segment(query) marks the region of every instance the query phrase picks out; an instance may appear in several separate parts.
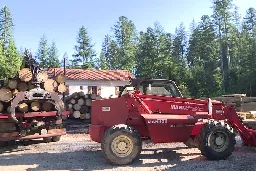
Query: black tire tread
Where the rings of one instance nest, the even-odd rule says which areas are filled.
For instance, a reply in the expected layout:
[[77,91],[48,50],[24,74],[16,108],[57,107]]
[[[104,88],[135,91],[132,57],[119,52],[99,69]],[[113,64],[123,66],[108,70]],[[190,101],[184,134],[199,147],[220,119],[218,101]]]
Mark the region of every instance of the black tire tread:
[[[235,134],[230,126],[225,123],[216,121],[211,121],[202,128],[199,134],[199,136],[198,147],[202,154],[203,155],[209,160],[224,160],[230,156],[234,150],[236,142],[235,135]],[[206,142],[209,134],[212,131],[216,129],[220,129],[224,131],[228,134],[229,142],[228,147],[223,152],[219,153],[216,152],[208,146],[206,146]]]
[[[116,125],[108,129],[105,133],[101,143],[101,147],[104,154],[104,157],[106,161],[110,164],[115,165],[123,165],[128,164],[132,162],[137,159],[142,150],[142,141],[140,136],[138,132],[133,128],[127,125],[123,124],[118,124],[120,125]],[[105,150],[105,143],[108,139],[109,136],[118,131],[123,131],[133,136],[137,141],[137,145],[136,145],[138,150],[134,153],[136,153],[135,156],[136,156],[132,161],[126,162],[126,163],[121,160],[114,161],[109,158],[107,150]]]

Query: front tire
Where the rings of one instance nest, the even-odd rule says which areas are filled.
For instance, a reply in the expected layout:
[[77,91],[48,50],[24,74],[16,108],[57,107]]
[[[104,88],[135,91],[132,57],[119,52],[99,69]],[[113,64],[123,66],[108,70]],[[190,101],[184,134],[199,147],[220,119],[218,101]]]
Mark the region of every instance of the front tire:
[[128,164],[134,161],[138,157],[141,152],[142,148],[142,142],[141,138],[139,134],[136,130],[131,127],[126,125],[121,124],[112,127],[107,130],[102,141],[102,142],[101,146],[104,153],[105,158],[108,163],[116,165],[123,165]]
[[220,122],[216,123],[215,122],[211,122],[207,124],[201,129],[199,136],[199,148],[202,154],[203,155],[209,160],[221,160],[225,159],[231,155],[234,150],[234,149],[236,142],[235,138],[235,134],[231,132],[231,131],[228,127],[228,125],[222,124]]

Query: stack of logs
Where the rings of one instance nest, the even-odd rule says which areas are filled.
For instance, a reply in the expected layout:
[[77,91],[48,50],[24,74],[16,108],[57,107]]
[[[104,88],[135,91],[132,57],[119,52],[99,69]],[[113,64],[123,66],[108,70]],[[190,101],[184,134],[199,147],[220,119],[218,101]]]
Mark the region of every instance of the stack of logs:
[[82,92],[76,92],[67,97],[66,96],[65,103],[70,112],[70,116],[68,117],[85,120],[90,120],[91,118],[91,106],[92,100],[97,100],[102,99],[99,95],[93,94],[85,94],[85,93],[81,91]]
[[[18,73],[16,77],[16,78],[9,79],[5,85],[0,90],[0,113],[10,113],[10,109],[11,101],[14,99],[18,92],[22,92],[31,90],[31,89],[35,88],[34,84],[32,84],[33,80],[33,76],[31,70],[28,68],[22,68]],[[47,91],[52,92],[54,91],[58,93],[62,93],[66,92],[67,89],[64,83],[65,83],[65,76],[60,74],[55,77],[55,80],[48,77],[48,75],[47,71],[40,71],[42,72],[38,73],[37,78],[41,88]],[[27,103],[23,102],[18,105],[17,110],[22,113],[27,112],[52,111],[53,106],[51,103],[47,102],[32,101]]]

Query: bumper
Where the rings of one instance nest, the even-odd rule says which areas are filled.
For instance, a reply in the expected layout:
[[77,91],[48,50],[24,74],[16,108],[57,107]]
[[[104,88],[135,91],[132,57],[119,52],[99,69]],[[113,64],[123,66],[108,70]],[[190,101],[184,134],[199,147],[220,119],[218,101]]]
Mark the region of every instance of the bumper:
[[102,125],[90,125],[89,128],[89,132],[91,140],[96,142],[101,143],[101,141],[104,135],[105,131],[106,128]]

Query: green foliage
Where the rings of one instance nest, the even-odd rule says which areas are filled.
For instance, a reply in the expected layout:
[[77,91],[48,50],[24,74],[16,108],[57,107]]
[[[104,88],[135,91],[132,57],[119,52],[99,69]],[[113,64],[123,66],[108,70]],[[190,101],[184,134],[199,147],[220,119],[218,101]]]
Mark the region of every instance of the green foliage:
[[58,50],[56,46],[55,42],[52,42],[50,49],[49,47],[48,56],[48,63],[49,67],[59,68],[60,67],[60,63],[59,59]]
[[0,66],[1,64],[0,71],[1,76],[0,74],[1,79],[11,78],[15,76],[20,68],[21,66],[21,58],[15,45],[15,43],[12,34],[13,26],[14,26],[12,17],[9,9],[5,6],[0,10],[0,47],[1,45],[0,52]]
[[40,67],[45,68],[56,68],[60,67],[60,63],[59,59],[58,50],[54,41],[52,42],[51,46],[49,46],[47,38],[44,34],[40,39],[37,54],[37,59]]
[[87,29],[83,26],[79,29],[79,30],[77,38],[77,45],[75,45],[75,52],[73,55],[74,58],[72,62],[74,63],[76,68],[80,63],[81,65],[81,67],[85,69],[91,69],[95,67],[95,59],[96,54],[93,48],[94,45],[91,43],[91,39],[88,35]]

